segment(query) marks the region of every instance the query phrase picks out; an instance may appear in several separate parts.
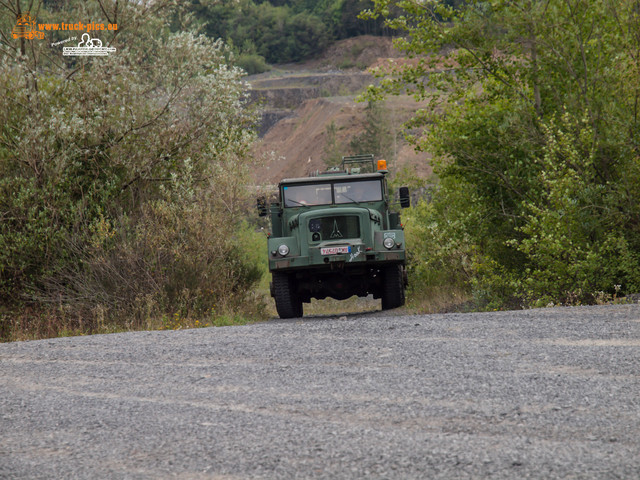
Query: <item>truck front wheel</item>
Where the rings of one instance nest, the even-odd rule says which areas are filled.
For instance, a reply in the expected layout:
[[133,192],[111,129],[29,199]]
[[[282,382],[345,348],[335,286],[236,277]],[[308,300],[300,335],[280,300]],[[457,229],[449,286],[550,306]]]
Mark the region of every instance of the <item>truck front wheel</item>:
[[282,272],[273,272],[272,276],[273,282],[273,295],[275,300],[277,313],[282,319],[302,317],[303,313],[302,301],[296,291],[295,286],[295,279],[292,275]]
[[388,267],[383,270],[382,306],[382,310],[386,310],[401,307],[405,302],[404,287],[403,268],[399,265],[394,265]]

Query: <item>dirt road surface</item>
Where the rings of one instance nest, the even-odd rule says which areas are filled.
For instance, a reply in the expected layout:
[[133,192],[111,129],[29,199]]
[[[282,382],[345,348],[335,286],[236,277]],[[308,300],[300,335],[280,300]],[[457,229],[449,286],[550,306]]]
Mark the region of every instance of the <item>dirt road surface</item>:
[[57,339],[0,345],[0,479],[111,478],[136,479],[353,478],[640,478],[640,304],[596,307],[559,308],[509,312],[415,316],[377,313],[268,322],[247,326],[160,332],[144,332]]

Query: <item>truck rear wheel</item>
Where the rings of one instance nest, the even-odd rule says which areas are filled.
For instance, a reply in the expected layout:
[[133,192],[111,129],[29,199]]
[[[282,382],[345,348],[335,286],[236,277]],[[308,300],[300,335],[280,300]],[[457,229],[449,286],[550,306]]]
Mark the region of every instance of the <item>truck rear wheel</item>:
[[302,302],[295,289],[294,276],[281,272],[273,272],[272,276],[273,282],[273,292],[277,310],[279,317],[283,319],[301,317],[303,316],[303,311]]
[[394,265],[388,267],[383,270],[382,306],[382,310],[386,310],[400,307],[405,304],[403,269],[401,265]]

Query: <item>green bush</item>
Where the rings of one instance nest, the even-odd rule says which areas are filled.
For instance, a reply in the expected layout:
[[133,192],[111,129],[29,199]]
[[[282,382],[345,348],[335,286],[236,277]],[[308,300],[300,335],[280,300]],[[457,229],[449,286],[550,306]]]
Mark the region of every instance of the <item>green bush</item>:
[[235,59],[235,64],[251,75],[262,73],[267,71],[271,69],[263,57],[257,54],[239,54]]
[[[523,239],[511,241],[528,258],[527,269],[520,281],[521,288],[532,303],[543,304],[550,302],[572,303],[579,302],[593,303],[600,292],[617,293],[622,287],[627,293],[640,290],[640,256],[633,226],[626,223],[626,217],[633,214],[634,207],[630,210],[624,207],[628,198],[618,186],[599,182],[597,166],[598,156],[593,129],[585,117],[578,121],[566,112],[559,120],[552,119],[544,128],[545,136],[544,156],[539,160],[542,165],[537,179],[541,188],[540,197],[526,204],[525,223],[519,230],[525,234]],[[619,181],[637,190],[637,179],[632,178]],[[620,158],[619,165],[638,168],[637,163]]]
[[[416,148],[430,152],[439,182],[432,204],[419,211],[412,241],[426,248],[413,268],[425,284],[465,281],[480,305],[491,308],[554,304],[593,303],[604,297],[637,292],[640,288],[640,156],[638,152],[640,87],[640,63],[636,54],[640,43],[636,2],[625,0],[614,5],[603,2],[537,2],[509,1],[424,4],[391,0],[375,0],[373,15],[388,16],[388,25],[407,34],[395,43],[416,60],[383,75],[379,87],[370,87],[365,98],[378,100],[386,94],[410,93],[423,107],[409,125],[413,129]],[[395,8],[403,14],[390,15]]]
[[[16,311],[31,309],[42,313],[43,322],[57,316],[73,319],[87,331],[108,320],[122,326],[145,326],[148,319],[166,314],[205,315],[215,306],[240,307],[262,275],[258,265],[244,255],[236,233],[244,231],[241,220],[245,209],[254,116],[246,107],[242,71],[226,64],[226,49],[222,43],[186,32],[171,34],[162,28],[164,19],[136,4],[114,4],[122,33],[111,39],[118,52],[102,58],[67,59],[70,63],[49,62],[41,50],[49,44],[33,42],[34,49],[21,58],[2,57],[0,65],[0,301]],[[96,7],[93,18],[98,21],[102,14]],[[48,327],[47,334],[57,334]]]
[[245,54],[258,54],[270,63],[294,62],[320,52],[328,45],[331,35],[327,27],[318,16],[304,10],[297,12],[287,5],[273,6],[269,2],[255,3],[250,0],[241,0],[228,5],[215,2],[203,4],[199,3],[184,7],[189,11],[197,13],[197,22],[203,22],[204,32],[211,38],[222,38],[238,47],[248,43],[255,45],[256,51],[242,50]]

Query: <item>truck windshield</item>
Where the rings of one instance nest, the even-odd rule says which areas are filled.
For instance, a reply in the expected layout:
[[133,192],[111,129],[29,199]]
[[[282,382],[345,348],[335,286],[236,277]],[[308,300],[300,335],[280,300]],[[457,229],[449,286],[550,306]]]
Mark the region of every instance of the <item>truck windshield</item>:
[[339,182],[334,184],[328,183],[284,186],[282,190],[284,199],[284,207],[290,207],[324,205],[328,205],[333,203],[340,204],[378,201],[382,201],[382,183],[378,180],[365,180],[361,181]]
[[360,181],[337,183],[334,185],[335,193],[335,202],[336,204],[378,201],[382,201],[382,188],[380,180],[371,180],[369,181]]
[[328,184],[315,184],[305,185],[283,186],[284,204],[285,207],[294,207],[310,205],[326,205],[332,203],[332,199],[331,184],[327,183]]

